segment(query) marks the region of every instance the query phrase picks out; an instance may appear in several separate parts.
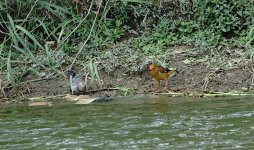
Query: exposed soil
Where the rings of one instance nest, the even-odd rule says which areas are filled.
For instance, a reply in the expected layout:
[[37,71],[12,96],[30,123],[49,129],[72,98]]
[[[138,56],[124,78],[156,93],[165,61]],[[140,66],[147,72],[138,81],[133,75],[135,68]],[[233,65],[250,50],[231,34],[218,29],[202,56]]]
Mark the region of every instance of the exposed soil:
[[[190,56],[186,53],[179,53],[170,56],[170,66],[176,67],[178,70],[177,74],[169,80],[169,86],[172,91],[186,92],[217,91],[223,92],[247,90],[252,93],[253,72],[252,74],[253,65],[249,60],[235,61],[228,67],[221,67],[220,60],[209,65],[203,62],[195,61],[187,63],[184,61]],[[106,96],[114,96],[119,95],[129,94],[146,93],[155,85],[155,81],[153,81],[146,70],[144,70],[128,74],[124,74],[126,68],[118,68],[113,72],[109,73],[101,70],[99,73],[103,83],[101,87],[94,86],[89,88],[84,94],[101,97]],[[36,96],[45,96],[60,95],[70,93],[68,77],[66,76],[60,75],[51,79],[32,81],[30,81],[39,77],[28,75],[23,80],[24,83],[15,88],[4,89],[6,97],[10,97],[23,96],[27,97]],[[232,60],[237,60],[233,54],[224,61],[232,62]],[[112,88],[123,87],[127,89],[127,91],[110,89]],[[197,54],[200,56],[204,56],[206,54]],[[1,94],[0,98],[4,96]],[[130,89],[136,89],[133,91]]]

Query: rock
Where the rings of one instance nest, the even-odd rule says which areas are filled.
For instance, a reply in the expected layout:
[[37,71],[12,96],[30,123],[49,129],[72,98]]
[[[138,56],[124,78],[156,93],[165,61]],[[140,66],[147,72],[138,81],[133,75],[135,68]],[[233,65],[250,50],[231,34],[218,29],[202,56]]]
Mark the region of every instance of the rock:
[[75,102],[75,104],[88,104],[96,100],[98,98],[92,98],[88,95],[82,95],[76,96],[78,95],[71,95],[69,94],[64,97],[66,100]]
[[78,100],[79,101],[74,104],[88,104],[96,100],[96,98],[81,98]]
[[52,104],[48,102],[31,102],[27,105],[30,106],[52,106]]
[[79,97],[77,95],[73,95],[67,94],[64,98],[68,101],[74,101],[74,102],[79,100]]

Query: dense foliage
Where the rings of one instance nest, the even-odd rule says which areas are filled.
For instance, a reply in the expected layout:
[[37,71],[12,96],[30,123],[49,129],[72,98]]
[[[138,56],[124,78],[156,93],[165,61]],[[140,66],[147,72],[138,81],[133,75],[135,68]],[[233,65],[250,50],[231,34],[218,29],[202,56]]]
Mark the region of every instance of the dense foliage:
[[[189,0],[174,0],[165,2],[161,1],[137,1],[133,2],[123,1],[92,1],[66,0],[62,1],[54,0],[40,0],[32,1],[13,0],[9,1],[0,2],[0,38],[1,42],[0,49],[0,70],[7,70],[7,78],[9,82],[13,84],[21,79],[27,72],[36,74],[42,70],[57,73],[63,65],[68,65],[73,62],[80,64],[91,69],[92,64],[90,60],[95,57],[101,55],[115,43],[123,41],[127,41],[137,52],[151,55],[155,55],[168,47],[176,45],[191,45],[195,47],[199,50],[216,49],[232,46],[245,49],[247,57],[253,58],[254,50],[253,46],[254,40],[254,1],[252,0]],[[89,63],[84,65],[84,61]]]

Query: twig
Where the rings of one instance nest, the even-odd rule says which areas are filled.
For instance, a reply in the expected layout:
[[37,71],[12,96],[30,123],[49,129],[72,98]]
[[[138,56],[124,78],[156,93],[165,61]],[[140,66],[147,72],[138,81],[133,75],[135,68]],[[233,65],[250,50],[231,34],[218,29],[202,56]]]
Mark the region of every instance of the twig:
[[26,89],[27,89],[29,94],[30,94],[30,89],[27,84],[28,83],[25,83]]
[[39,0],[36,0],[34,3],[34,4],[29,12],[26,17],[23,21],[20,26],[22,26],[26,21],[32,12],[34,8],[38,1]]
[[210,77],[219,69],[215,69],[215,70],[210,71],[205,77],[202,81],[204,81],[203,88],[203,89],[207,89],[208,84],[210,81]]
[[[49,80],[54,78],[58,76],[59,75],[55,75],[55,76],[43,78],[29,80],[22,82],[19,83],[15,85],[15,86],[19,86],[23,84],[25,84],[26,88],[30,94],[30,90],[28,86],[27,87],[27,83],[29,83],[45,80]],[[4,90],[7,88],[9,88],[13,87],[12,84],[11,86],[9,81],[4,87],[2,87],[1,91],[3,94],[5,99],[6,97]],[[22,93],[21,93],[22,95],[24,94]]]
[[5,93],[3,89],[5,88],[3,87],[2,89],[2,84],[3,82],[0,78],[0,89],[4,97],[6,97]]
[[[54,78],[58,76],[59,75],[55,75],[55,76],[43,78],[29,80],[22,82],[21,82],[17,84],[16,85],[16,86],[29,83],[34,82],[45,80],[49,80]],[[10,85],[9,81],[3,88],[3,90],[8,87],[8,88],[13,87],[8,85]]]
[[201,81],[204,81],[203,88],[203,89],[207,89],[208,83],[209,83],[209,79],[210,75],[208,75]]
[[28,83],[35,82],[45,80],[49,80],[54,78],[58,76],[59,75],[55,75],[55,76],[43,78],[36,79],[24,81],[25,82],[20,82],[20,83],[16,85],[19,85]]
[[82,91],[85,93],[92,93],[101,91],[105,91],[109,90],[107,91],[115,90],[119,90],[119,88],[103,88],[101,89],[97,89],[86,91]]
[[146,13],[144,18],[142,22],[144,24],[144,26],[147,18],[147,16],[149,12],[149,8],[147,12],[148,13]]
[[80,48],[73,61],[72,62],[72,63],[69,68],[73,68],[72,67],[77,58],[80,54],[83,49],[90,38],[92,34],[92,32],[94,28],[96,21],[98,17],[99,12],[103,1],[101,0],[99,6],[99,8],[98,9],[93,23],[91,29],[87,38],[83,44]]

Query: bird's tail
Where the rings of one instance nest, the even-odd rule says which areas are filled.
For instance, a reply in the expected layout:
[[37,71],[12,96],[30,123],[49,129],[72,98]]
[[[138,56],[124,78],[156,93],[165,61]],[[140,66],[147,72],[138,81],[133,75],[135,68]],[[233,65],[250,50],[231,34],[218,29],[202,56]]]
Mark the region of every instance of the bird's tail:
[[79,86],[80,91],[83,91],[85,88],[85,83],[81,81],[80,81],[78,86]]
[[178,70],[171,70],[167,72],[167,73],[169,77],[170,78],[174,76],[177,71]]

